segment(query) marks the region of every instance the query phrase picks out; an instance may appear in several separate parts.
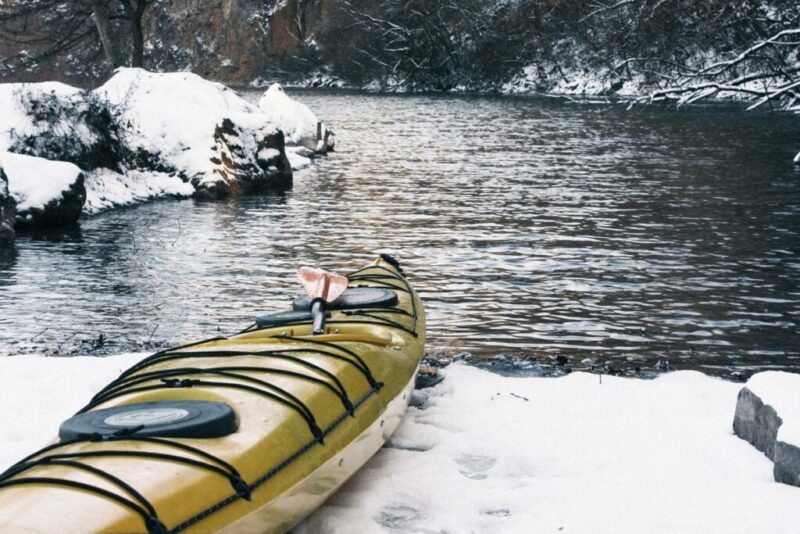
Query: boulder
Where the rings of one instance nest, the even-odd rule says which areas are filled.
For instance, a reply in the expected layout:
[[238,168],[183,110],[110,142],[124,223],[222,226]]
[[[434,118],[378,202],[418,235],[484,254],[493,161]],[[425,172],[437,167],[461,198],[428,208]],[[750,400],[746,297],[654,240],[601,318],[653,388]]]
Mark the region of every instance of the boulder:
[[81,213],[86,197],[83,173],[76,165],[61,161],[53,161],[36,157],[5,152],[0,152],[0,161],[5,170],[8,180],[9,193],[16,203],[16,211],[15,228],[20,229],[38,229],[71,224],[77,221]]
[[270,121],[286,134],[287,145],[302,146],[316,154],[324,154],[335,149],[335,134],[327,128],[307,106],[290,98],[285,92],[281,85],[276,83],[268,88],[259,101],[259,108],[266,114]]
[[125,125],[121,122],[119,109],[96,94],[58,83],[46,82],[33,84],[0,84],[0,150],[39,157],[51,160],[72,162],[85,171],[99,167],[120,170],[133,158],[125,142]]
[[0,247],[6,246],[13,242],[14,236],[14,225],[16,209],[16,203],[9,193],[7,177],[2,166],[2,162],[0,162]]
[[[264,112],[223,85],[208,81],[192,73],[153,73],[140,69],[123,68],[95,92],[122,110],[122,120],[129,125],[128,142],[137,151],[157,155],[159,160],[195,187],[198,197],[217,198],[236,193],[244,193],[291,186],[292,174],[285,152],[283,137]],[[274,154],[267,149],[279,152]]]
[[735,434],[750,443],[774,462],[773,476],[776,481],[800,487],[800,374],[771,371],[755,374],[739,392],[733,426]]

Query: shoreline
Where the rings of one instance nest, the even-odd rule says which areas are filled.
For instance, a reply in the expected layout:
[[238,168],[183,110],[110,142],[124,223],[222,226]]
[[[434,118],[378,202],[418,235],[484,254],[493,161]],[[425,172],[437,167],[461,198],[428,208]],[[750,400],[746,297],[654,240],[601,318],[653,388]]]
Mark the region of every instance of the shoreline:
[[[504,532],[556,531],[604,533],[635,532],[663,533],[720,531],[744,534],[754,532],[794,533],[800,523],[792,517],[800,501],[800,489],[772,480],[772,461],[732,432],[737,393],[743,386],[690,371],[669,373],[650,380],[604,377],[602,382],[587,372],[556,378],[509,378],[457,363],[444,370],[445,381],[414,393],[411,406],[390,441],[327,502],[297,527],[297,533],[370,531],[375,529]],[[8,394],[4,403],[17,414],[0,434],[0,462],[5,467],[47,441],[67,417],[104,384],[145,355],[140,353],[106,357],[53,358],[32,356],[0,358],[0,381]]]

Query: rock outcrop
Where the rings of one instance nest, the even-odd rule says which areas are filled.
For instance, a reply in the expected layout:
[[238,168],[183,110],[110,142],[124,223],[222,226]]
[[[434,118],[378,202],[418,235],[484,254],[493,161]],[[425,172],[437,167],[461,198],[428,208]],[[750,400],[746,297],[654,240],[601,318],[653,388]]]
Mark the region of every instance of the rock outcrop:
[[16,203],[10,195],[8,188],[8,180],[0,161],[0,247],[6,246],[13,242],[14,236],[15,207]]
[[[234,84],[246,84],[263,75],[271,63],[273,56],[285,56],[295,53],[307,38],[312,37],[320,24],[330,16],[334,0],[218,0],[214,2],[198,0],[172,0],[150,7],[145,13],[143,28],[145,39],[145,65],[156,71],[191,71],[204,77]],[[88,61],[79,50],[77,55],[40,61],[35,67],[19,69],[14,72],[4,70],[0,60],[0,80],[4,77],[10,81],[34,82],[44,80],[58,80],[81,85],[88,85],[108,74],[108,65],[97,61],[96,55]],[[32,38],[23,44],[8,40],[0,40],[0,58],[11,58],[19,55],[34,56],[45,51],[51,43],[43,39],[41,45]],[[91,54],[96,51],[88,46]]]
[[740,392],[738,398],[733,426],[735,434],[750,443],[774,462],[773,476],[776,481],[800,487],[800,374],[770,371],[755,374]]
[[[87,198],[84,211],[89,213],[164,196],[211,198],[290,187],[292,183],[292,163],[288,158],[284,133],[277,126],[270,113],[246,101],[226,86],[208,81],[192,73],[153,73],[140,69],[123,68],[97,90],[87,92],[61,84],[13,84],[0,87],[0,150],[74,164],[76,172],[85,172],[76,181],[75,190],[57,207],[19,208],[18,220],[24,225],[40,225],[72,218],[73,206]],[[41,209],[53,216],[45,217]]]
[[5,169],[8,180],[10,197],[16,202],[16,211],[15,228],[19,230],[41,229],[68,225],[76,222],[81,215],[86,196],[86,190],[84,184],[84,175],[78,167],[70,163],[11,153],[0,153],[0,161]]
[[[237,193],[245,193],[292,185],[292,174],[284,149],[282,136],[266,114],[224,85],[208,81],[192,73],[153,73],[139,69],[118,69],[117,74],[95,92],[121,109],[121,120],[128,125],[128,142],[135,151],[153,155],[165,169],[171,170],[194,186],[197,196],[218,198]],[[265,149],[274,149],[278,153],[264,160]]]

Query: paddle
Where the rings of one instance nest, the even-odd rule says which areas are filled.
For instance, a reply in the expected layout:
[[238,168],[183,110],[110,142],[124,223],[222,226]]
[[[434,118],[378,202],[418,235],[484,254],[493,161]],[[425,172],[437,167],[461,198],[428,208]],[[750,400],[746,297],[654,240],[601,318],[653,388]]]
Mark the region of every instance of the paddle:
[[296,271],[299,278],[311,300],[311,310],[313,318],[312,335],[319,335],[324,333],[325,313],[327,305],[334,301],[347,289],[348,281],[346,277],[315,268],[301,267]]

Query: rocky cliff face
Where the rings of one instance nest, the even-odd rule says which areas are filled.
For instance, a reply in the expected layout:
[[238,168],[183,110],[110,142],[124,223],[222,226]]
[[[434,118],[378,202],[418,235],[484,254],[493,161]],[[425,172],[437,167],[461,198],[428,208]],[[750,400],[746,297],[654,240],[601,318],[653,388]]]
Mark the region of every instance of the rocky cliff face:
[[[147,12],[143,23],[145,39],[145,67],[155,71],[189,70],[206,78],[233,84],[246,84],[262,76],[274,56],[285,56],[297,50],[303,41],[312,36],[321,23],[330,13],[334,0],[173,0],[154,4]],[[82,86],[95,85],[98,79],[109,77],[110,71],[98,47],[85,50],[86,60],[75,57],[37,64],[32,68],[11,73],[3,71],[2,59],[16,55],[23,48],[31,49],[35,44],[18,45],[0,40],[0,81],[32,81],[55,80]]]
[[281,1],[237,0],[174,0],[162,9],[152,10],[145,23],[147,65],[151,70],[165,71],[189,69],[203,77],[227,82],[241,83],[253,80],[263,68],[268,52],[270,28],[270,19],[274,10],[280,7]]
[[312,38],[315,32],[330,15],[335,0],[218,0],[211,2],[204,0],[174,0],[162,10],[153,10],[147,20],[145,33],[149,38],[146,47],[149,58],[148,67],[153,70],[166,71],[188,69],[204,77],[234,84],[247,84],[263,74],[273,58],[292,54],[308,39]]

